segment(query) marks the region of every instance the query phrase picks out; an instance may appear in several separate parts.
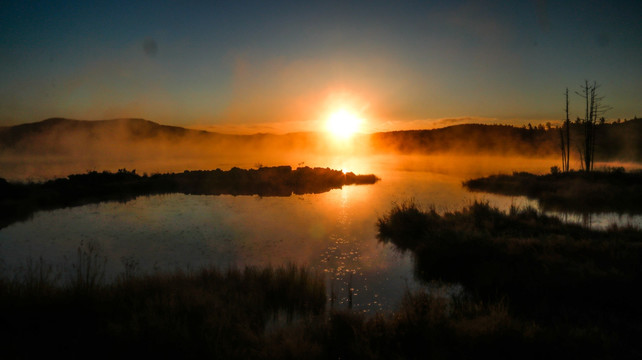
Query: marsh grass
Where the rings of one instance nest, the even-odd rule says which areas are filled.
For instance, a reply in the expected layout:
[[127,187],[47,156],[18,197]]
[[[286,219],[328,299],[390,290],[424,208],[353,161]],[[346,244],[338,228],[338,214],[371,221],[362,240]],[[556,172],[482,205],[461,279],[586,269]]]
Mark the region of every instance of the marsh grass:
[[438,280],[462,284],[473,299],[490,304],[504,303],[510,316],[522,322],[533,322],[543,329],[543,334],[553,339],[571,339],[573,343],[601,344],[596,351],[601,354],[610,353],[616,345],[623,345],[622,353],[630,355],[642,350],[634,339],[642,335],[642,312],[639,307],[642,297],[637,290],[642,284],[642,252],[641,231],[631,228],[598,231],[563,223],[558,219],[540,214],[532,208],[520,209],[512,208],[507,214],[484,203],[476,202],[462,210],[439,215],[432,210],[423,212],[414,202],[394,207],[378,222],[380,241],[394,244],[404,251],[409,251],[414,255],[416,276],[426,281]]
[[626,171],[622,168],[604,168],[597,171],[586,172],[580,171],[560,172],[542,175],[538,175],[522,172],[516,172],[511,175],[506,174],[489,176],[465,181],[463,185],[473,191],[481,191],[514,196],[526,196],[533,199],[537,199],[541,207],[547,210],[578,213],[603,212],[631,213],[636,214],[642,213],[642,171]]
[[[423,210],[417,203],[400,203],[378,221],[380,239],[414,255],[417,276],[433,285],[427,290],[406,291],[396,310],[372,315],[326,307],[325,281],[320,274],[297,265],[223,270],[210,267],[141,274],[134,258],[121,258],[125,271],[109,283],[104,280],[104,260],[98,246],[82,242],[71,270],[52,267],[40,259],[27,263],[20,272],[0,277],[0,358],[32,358],[60,356],[75,358],[131,358],[322,359],[352,358],[365,359],[452,359],[486,357],[533,359],[550,358],[637,358],[641,351],[638,341],[642,332],[639,288],[642,277],[640,231],[632,228],[594,231],[547,217],[531,208],[513,208],[506,214],[484,203],[475,203],[459,211],[439,215],[434,209]],[[442,290],[454,283],[462,285],[465,291],[451,292]]]
[[239,358],[256,357],[268,324],[281,313],[285,316],[285,326],[296,320],[321,315],[325,308],[325,286],[322,276],[305,268],[292,265],[276,267],[219,270],[215,268],[147,274],[139,274],[131,268],[136,263],[128,259],[130,269],[110,283],[104,280],[104,260],[98,247],[89,243],[82,243],[78,250],[76,262],[68,269],[56,269],[42,261],[28,261],[25,267],[11,276],[4,274],[0,280],[0,320],[2,326],[0,358],[27,358],[58,355],[75,358],[81,357],[102,358],[150,356],[192,358],[206,355],[224,358]]
[[72,265],[73,276],[70,285],[75,291],[82,292],[88,292],[103,284],[105,277],[105,266],[107,262],[107,258],[101,255],[100,251],[99,244],[95,242],[86,242],[82,240],[77,250],[76,261]]
[[324,319],[309,319],[271,334],[265,339],[263,351],[267,358],[345,359],[460,359],[489,357],[531,359],[605,358],[626,353],[620,349],[613,349],[613,343],[600,332],[582,328],[564,329],[542,327],[531,321],[518,318],[511,314],[506,302],[485,303],[466,297],[442,297],[420,290],[406,293],[398,309],[389,313],[378,313],[372,316],[365,316],[346,310],[329,312]]
[[[486,356],[520,358],[567,358],[573,356],[602,358],[611,344],[603,340],[603,333],[579,328],[566,331],[546,328],[513,315],[507,301],[484,302],[465,294],[452,295],[424,290],[406,291],[397,310],[368,316],[353,311],[326,309],[323,278],[305,268],[289,266],[220,270],[204,268],[187,272],[178,270],[171,272],[123,276],[108,284],[100,283],[90,289],[83,284],[79,292],[77,282],[50,284],[53,278],[45,275],[41,286],[32,286],[20,279],[1,279],[0,318],[2,322],[0,355],[5,359],[62,356],[69,358],[138,358],[143,357],[178,358],[265,359],[328,359],[347,358],[370,359],[454,359]],[[40,260],[35,266],[34,279],[39,279]],[[45,265],[42,271],[54,269]]]

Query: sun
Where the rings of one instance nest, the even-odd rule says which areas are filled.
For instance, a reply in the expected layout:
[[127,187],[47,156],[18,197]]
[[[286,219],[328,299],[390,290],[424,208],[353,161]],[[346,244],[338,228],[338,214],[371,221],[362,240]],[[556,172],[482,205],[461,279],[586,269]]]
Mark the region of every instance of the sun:
[[346,139],[351,137],[358,131],[363,120],[355,114],[345,109],[339,109],[331,114],[327,119],[326,126],[327,131],[338,138]]

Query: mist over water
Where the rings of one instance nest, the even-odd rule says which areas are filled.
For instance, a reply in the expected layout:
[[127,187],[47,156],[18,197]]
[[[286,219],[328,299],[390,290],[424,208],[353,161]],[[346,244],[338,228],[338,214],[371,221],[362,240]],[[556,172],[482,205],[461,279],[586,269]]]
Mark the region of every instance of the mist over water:
[[[337,154],[328,156],[274,153],[259,160],[256,156],[227,156],[179,159],[161,159],[129,162],[107,161],[89,163],[71,162],[14,163],[14,167],[2,166],[3,176],[12,179],[47,179],[58,175],[96,170],[137,169],[137,173],[172,172],[195,169],[203,169],[281,165],[322,166],[363,174],[373,173],[383,179],[373,185],[347,186],[324,193],[283,197],[187,195],[177,194],[139,197],[126,203],[110,202],[36,213],[31,220],[10,225],[0,231],[0,258],[4,269],[20,268],[28,259],[43,258],[53,264],[70,264],[80,241],[97,243],[107,260],[107,274],[110,278],[123,271],[125,261],[136,261],[140,272],[196,268],[203,265],[215,265],[219,267],[294,263],[307,265],[325,274],[329,294],[336,295],[335,306],[346,306],[349,288],[353,294],[353,308],[365,311],[395,308],[405,289],[420,286],[414,279],[411,255],[398,253],[391,245],[381,245],[376,238],[376,222],[393,204],[412,199],[423,206],[434,206],[438,212],[458,210],[476,200],[481,200],[505,210],[513,206],[537,206],[536,202],[525,198],[467,192],[460,183],[468,178],[515,171],[547,173],[556,159],[529,159],[492,156],[346,155]],[[612,222],[642,224],[641,216],[622,216],[603,214],[591,217],[592,226],[605,226]],[[566,216],[569,221],[582,222],[581,216]]]

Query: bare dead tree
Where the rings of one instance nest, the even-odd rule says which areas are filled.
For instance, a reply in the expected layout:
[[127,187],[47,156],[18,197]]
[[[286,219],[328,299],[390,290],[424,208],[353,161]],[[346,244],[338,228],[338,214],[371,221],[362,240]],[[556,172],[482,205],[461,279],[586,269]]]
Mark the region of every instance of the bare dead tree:
[[593,169],[595,152],[595,144],[596,126],[598,117],[610,109],[610,107],[602,105],[603,96],[598,96],[597,90],[599,86],[595,81],[591,84],[587,79],[584,85],[576,94],[584,98],[586,103],[585,112],[585,116],[581,123],[584,125],[584,134],[583,151],[580,151],[583,163],[583,169],[586,171],[592,171]]
[[570,169],[570,132],[571,122],[569,116],[569,109],[568,92],[568,88],[566,88],[565,96],[566,98],[566,118],[565,122],[566,138],[566,157],[565,172],[568,172]]
[[566,171],[565,167],[566,163],[566,149],[563,126],[559,129],[560,141],[562,160],[562,172]]
[[568,92],[568,88],[566,88],[565,95],[565,108],[566,118],[563,125],[559,130],[561,151],[562,155],[562,172],[569,172],[570,158],[570,130],[569,107]]

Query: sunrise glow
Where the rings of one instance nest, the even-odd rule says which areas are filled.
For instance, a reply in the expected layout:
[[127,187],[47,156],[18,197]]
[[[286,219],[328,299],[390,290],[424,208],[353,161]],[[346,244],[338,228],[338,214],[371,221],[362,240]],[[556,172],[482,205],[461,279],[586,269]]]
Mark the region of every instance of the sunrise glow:
[[352,137],[355,133],[359,131],[363,121],[359,116],[345,109],[339,109],[330,115],[326,123],[326,128],[329,133],[338,138],[346,139]]

